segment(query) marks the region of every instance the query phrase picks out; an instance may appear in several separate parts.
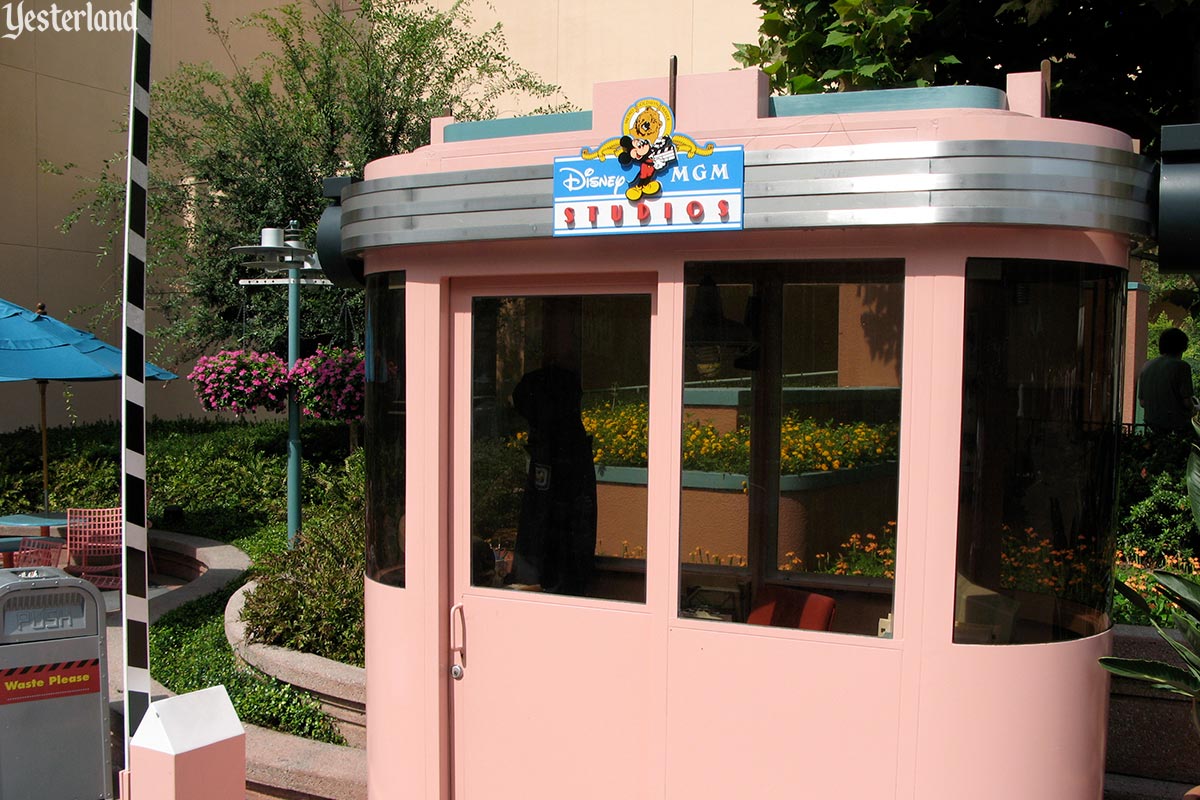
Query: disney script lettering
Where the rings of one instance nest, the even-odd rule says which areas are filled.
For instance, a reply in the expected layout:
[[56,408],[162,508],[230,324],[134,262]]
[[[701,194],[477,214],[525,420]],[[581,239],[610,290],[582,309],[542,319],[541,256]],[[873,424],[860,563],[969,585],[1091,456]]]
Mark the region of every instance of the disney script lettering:
[[626,182],[625,178],[619,175],[605,175],[597,174],[595,169],[590,167],[585,170],[580,170],[569,167],[561,167],[560,172],[563,187],[568,191],[579,191],[585,189],[607,189],[616,194],[624,189]]

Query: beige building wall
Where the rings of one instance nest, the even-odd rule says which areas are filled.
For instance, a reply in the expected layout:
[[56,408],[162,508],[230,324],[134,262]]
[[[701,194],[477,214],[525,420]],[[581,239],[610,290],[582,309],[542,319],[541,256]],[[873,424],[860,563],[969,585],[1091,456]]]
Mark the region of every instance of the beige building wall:
[[[652,3],[617,0],[490,0],[473,4],[477,27],[483,28],[502,22],[510,54],[525,68],[563,89],[565,97],[581,110],[591,110],[594,83],[668,75],[669,57],[677,56],[679,74],[718,72],[738,67],[732,56],[735,42],[756,42],[761,10],[750,0],[662,0]],[[503,117],[527,112],[538,102],[518,102],[500,110]],[[446,8],[454,0],[437,0],[437,5]]]
[[[120,291],[120,254],[111,255],[99,266],[97,257],[106,233],[85,221],[65,235],[58,229],[65,216],[79,204],[73,195],[86,185],[83,180],[97,174],[103,160],[126,148],[126,136],[118,131],[127,117],[132,34],[124,31],[12,31],[5,6],[0,3],[0,36],[14,34],[15,38],[0,38],[0,243],[0,297],[29,308],[43,301],[52,315],[77,326],[93,329],[101,339],[120,346],[119,320],[93,328],[94,315]],[[203,2],[155,3],[152,76],[156,79],[168,74],[178,63],[208,60],[225,69],[229,60],[206,30]],[[68,424],[72,413],[82,422],[118,417],[119,381],[71,384],[69,404],[62,383],[51,382],[46,396],[50,426]],[[38,390],[33,383],[0,383],[0,431],[38,425]],[[148,385],[148,413],[160,416],[201,415],[186,380]],[[219,20],[229,20],[276,3],[216,0],[211,4]],[[256,33],[233,35],[234,52],[254,54],[265,45],[265,38]],[[127,10],[130,4],[107,0],[91,0],[94,11]],[[40,169],[41,162],[77,166],[59,176]],[[50,0],[24,0],[25,12],[49,10]],[[85,10],[85,0],[56,0],[59,10]]]
[[[126,148],[125,136],[117,131],[127,115],[131,36],[128,32],[28,30],[12,39],[0,38],[0,209],[0,296],[28,308],[45,301],[50,314],[82,327],[93,327],[95,313],[120,292],[120,254],[96,265],[105,232],[82,221],[66,236],[57,227],[78,202],[74,196],[105,159]],[[759,9],[749,0],[663,0],[651,7],[626,0],[475,0],[476,25],[483,27],[503,23],[510,53],[525,67],[563,88],[564,96],[580,109],[590,109],[593,83],[667,74],[669,56],[678,56],[680,74],[734,69],[733,43],[755,40]],[[157,81],[181,63],[209,60],[219,68],[230,69],[229,59],[206,29],[203,2],[155,3],[152,77]],[[50,426],[118,417],[119,382],[73,383],[69,405],[62,384],[52,382],[47,395]],[[0,383],[0,431],[39,424],[36,385]],[[167,385],[149,384],[146,403],[151,416],[198,416],[202,414],[185,379]],[[283,2],[212,0],[217,19],[227,21]],[[246,64],[267,44],[262,34],[236,32],[230,48]],[[92,328],[105,341],[120,344],[119,320],[110,320],[108,327]],[[526,113],[539,104],[530,100],[499,109],[503,116]],[[94,10],[124,10],[130,6],[114,0],[91,0]],[[43,162],[77,165],[62,175],[46,173],[38,165]],[[25,11],[49,10],[51,0],[24,0]],[[59,9],[85,9],[85,0],[55,0]],[[10,33],[0,3],[0,35]],[[191,366],[170,364],[162,363],[185,375]],[[452,0],[435,0],[445,8]]]

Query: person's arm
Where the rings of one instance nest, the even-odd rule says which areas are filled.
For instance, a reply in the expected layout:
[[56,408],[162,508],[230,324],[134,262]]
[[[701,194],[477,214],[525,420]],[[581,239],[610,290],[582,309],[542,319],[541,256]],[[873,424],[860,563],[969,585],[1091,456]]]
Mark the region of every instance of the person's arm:
[[1190,418],[1194,410],[1192,400],[1194,393],[1191,368],[1187,362],[1181,361],[1176,373],[1175,393],[1181,405]]

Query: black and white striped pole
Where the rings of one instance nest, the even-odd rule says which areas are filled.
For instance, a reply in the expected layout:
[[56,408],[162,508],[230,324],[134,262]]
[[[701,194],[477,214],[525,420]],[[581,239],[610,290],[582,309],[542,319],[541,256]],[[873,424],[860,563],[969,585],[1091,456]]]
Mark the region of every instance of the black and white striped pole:
[[147,570],[145,388],[145,300],[149,114],[152,23],[152,0],[137,0],[136,28],[133,40],[127,170],[122,354],[123,366],[121,427],[122,435],[122,468],[121,491],[123,513],[122,602],[124,669],[125,764],[129,764],[129,744],[150,703]]

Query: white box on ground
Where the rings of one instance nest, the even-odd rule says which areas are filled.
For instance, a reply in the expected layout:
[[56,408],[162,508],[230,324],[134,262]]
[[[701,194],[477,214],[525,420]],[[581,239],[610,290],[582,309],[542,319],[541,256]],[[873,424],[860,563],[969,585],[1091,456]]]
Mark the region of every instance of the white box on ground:
[[245,797],[245,733],[224,687],[217,686],[151,703],[130,743],[130,772],[132,800],[201,800],[220,800]]

